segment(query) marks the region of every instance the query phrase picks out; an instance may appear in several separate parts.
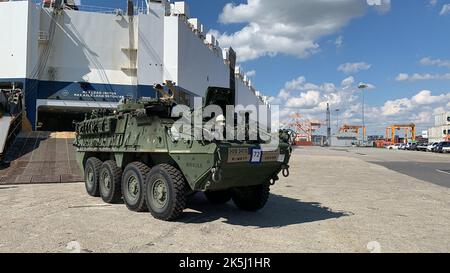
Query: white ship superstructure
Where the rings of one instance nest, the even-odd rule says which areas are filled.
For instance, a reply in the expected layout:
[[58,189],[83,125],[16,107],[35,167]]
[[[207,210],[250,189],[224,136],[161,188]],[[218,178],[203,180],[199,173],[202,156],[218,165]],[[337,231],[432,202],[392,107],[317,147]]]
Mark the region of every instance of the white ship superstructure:
[[141,97],[156,97],[154,85],[172,81],[178,90],[176,97],[180,103],[191,104],[195,95],[203,97],[208,85],[235,89],[236,103],[244,105],[265,105],[269,108],[266,98],[260,95],[241,71],[235,69],[235,53],[230,49],[222,49],[214,36],[205,33],[205,29],[199,20],[190,16],[188,5],[184,2],[171,3],[165,0],[148,0],[143,8],[139,8],[129,1],[129,11],[123,10],[83,6],[76,7],[68,1],[59,0],[44,1],[48,4],[36,4],[31,1],[0,1],[0,88],[8,88],[12,86],[24,90],[27,116],[34,129],[65,130],[62,120],[78,119],[93,108],[114,108],[123,96]]

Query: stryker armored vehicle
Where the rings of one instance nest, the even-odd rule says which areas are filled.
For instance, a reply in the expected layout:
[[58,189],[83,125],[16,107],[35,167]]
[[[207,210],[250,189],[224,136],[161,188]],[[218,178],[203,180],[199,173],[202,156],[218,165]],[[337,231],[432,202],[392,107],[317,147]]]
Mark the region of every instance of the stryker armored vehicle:
[[[289,174],[288,162],[292,151],[285,133],[281,141],[275,149],[265,150],[263,141],[193,140],[182,140],[172,128],[178,119],[170,117],[172,110],[175,105],[174,100],[166,96],[159,99],[143,101],[125,101],[114,111],[96,111],[84,121],[76,124],[76,138],[74,144],[77,148],[77,161],[84,173],[85,186],[89,195],[102,198],[105,203],[117,203],[123,201],[130,210],[140,212],[149,210],[155,218],[167,221],[175,220],[181,216],[186,206],[187,197],[197,192],[203,192],[211,203],[218,204],[226,203],[232,199],[239,209],[250,211],[255,211],[264,207],[269,197],[270,186],[278,180],[281,172],[286,178]],[[233,105],[234,98],[230,89],[209,87],[204,105],[219,105],[223,110],[226,105]]]

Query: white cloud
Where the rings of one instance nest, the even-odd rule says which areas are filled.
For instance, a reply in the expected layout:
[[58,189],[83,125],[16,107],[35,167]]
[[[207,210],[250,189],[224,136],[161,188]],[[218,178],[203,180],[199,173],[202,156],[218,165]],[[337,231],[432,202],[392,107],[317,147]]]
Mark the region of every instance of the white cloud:
[[336,47],[336,48],[340,48],[342,47],[344,43],[343,36],[341,35],[337,37],[334,43]]
[[[327,35],[333,34],[346,25],[354,18],[363,16],[369,6],[365,1],[357,0],[341,0],[337,1],[323,0],[276,0],[247,0],[247,2],[237,5],[229,2],[225,7],[219,17],[219,21],[224,24],[244,24],[243,28],[233,33],[220,33],[215,30],[209,31],[218,38],[222,45],[226,47],[231,46],[237,50],[239,61],[245,61],[255,59],[264,56],[274,56],[281,53],[292,55],[302,58],[318,52],[320,47],[316,40]],[[383,0],[383,8],[387,5]],[[341,44],[338,39],[336,45]]]
[[405,81],[409,79],[409,75],[405,73],[401,73],[396,77],[396,81]]
[[433,125],[433,116],[445,110],[450,104],[450,93],[434,96],[430,90],[422,90],[411,98],[405,98],[386,101],[384,105],[380,109],[382,114],[390,123],[403,122],[403,123],[410,122],[415,123],[420,126],[429,126]]
[[247,77],[252,77],[256,76],[256,71],[255,70],[251,70],[245,73]]
[[450,93],[438,95],[432,95],[432,92],[428,90],[422,90],[411,98],[405,98],[386,101],[384,105],[379,108],[375,108],[375,110],[383,115],[383,119],[387,124],[402,123],[414,123],[423,129],[433,126],[434,123],[433,116],[437,114],[448,110],[450,106]]
[[431,66],[446,67],[450,68],[450,60],[433,59],[430,57],[425,57],[420,60],[420,64],[426,66]]
[[[438,80],[450,80],[450,73],[445,73],[441,74],[437,73],[416,73],[409,75],[411,74],[403,73],[399,73],[396,78],[396,81],[409,81],[413,82],[415,81]],[[430,66],[450,68],[450,60],[436,59],[434,59],[430,57],[425,57],[421,59],[420,59],[419,63],[424,66]]]
[[[372,118],[376,120],[372,126],[379,126],[381,131],[384,125],[399,123],[414,123],[423,129],[433,126],[434,123],[433,116],[440,112],[448,110],[450,103],[450,92],[438,95],[433,95],[431,91],[427,90],[422,90],[410,98],[404,98],[386,101],[381,107],[371,107],[369,112]],[[384,117],[380,119],[380,113]]]
[[341,86],[346,87],[352,86],[355,82],[355,80],[353,76],[349,76],[351,77],[346,78],[341,82]]
[[303,76],[301,76],[293,80],[286,83],[284,88],[290,90],[301,89],[302,83],[303,85],[306,81],[306,78]]
[[280,90],[278,97],[279,97],[286,100],[291,96],[291,93],[296,92],[300,92],[317,91],[327,93],[332,93],[337,91],[337,87],[332,83],[326,82],[319,85],[307,82],[306,83],[306,78],[303,76],[301,76],[297,78],[292,80],[285,83],[284,88]]
[[280,91],[277,97],[271,98],[271,102],[281,105],[281,117],[285,119],[289,118],[289,114],[298,112],[312,119],[323,119],[326,109],[328,103],[334,107],[342,109],[342,117],[353,118],[352,110],[354,113],[357,106],[358,108],[358,99],[360,95],[360,91],[355,84],[356,80],[352,77],[348,77],[342,81],[340,86],[336,86],[334,83],[326,82],[319,84],[311,83],[307,82],[304,76],[299,77],[287,82]]
[[450,80],[450,73],[440,74],[429,74],[431,73],[421,74],[417,73],[410,75],[405,73],[401,73],[396,77],[396,81],[416,81],[435,80]]
[[373,6],[381,13],[384,13],[390,10],[391,6],[391,0],[367,0],[368,5]]
[[450,14],[450,4],[445,4],[445,6],[444,4],[440,13],[441,16],[445,15]]
[[288,99],[286,103],[286,106],[292,108],[297,108],[310,109],[316,107],[320,102],[320,92],[316,91],[307,91],[309,92],[301,93],[300,96]]
[[[324,120],[327,104],[328,102],[332,109],[340,109],[340,124],[362,124],[362,113],[361,92],[358,88],[356,83],[359,82],[353,77],[348,77],[342,80],[341,84],[337,85],[330,83],[310,83],[302,76],[285,83],[284,89],[281,89],[278,96],[271,98],[271,102],[280,105],[280,116],[284,125],[289,122],[291,114],[298,112],[304,117],[311,120]],[[425,128],[433,125],[433,116],[437,110],[444,111],[450,109],[450,92],[441,94],[435,94],[428,90],[423,90],[408,98],[402,98],[385,101],[382,105],[375,106],[366,101],[366,122],[369,129],[369,133],[383,133],[387,125],[398,123],[415,123],[421,128]]]
[[[437,115],[445,113],[447,111],[446,108],[442,107],[438,107],[433,110],[433,115]],[[448,105],[447,103],[447,106],[450,106],[450,101]]]
[[418,105],[427,105],[431,104],[438,103],[441,101],[446,101],[447,97],[448,98],[450,99],[450,94],[446,95],[434,96],[432,96],[431,91],[425,90],[422,91],[417,94],[418,95],[413,96],[411,100],[413,104]]
[[382,113],[384,116],[388,116],[397,115],[404,111],[409,110],[412,106],[412,104],[410,100],[406,98],[402,99],[400,99],[387,101],[384,105],[384,106],[381,107]]
[[358,73],[358,72],[363,70],[367,70],[371,68],[371,65],[364,62],[357,62],[355,63],[347,63],[343,64],[338,67],[338,71],[340,71],[348,74],[353,73]]
[[429,0],[429,5],[431,6],[435,6],[436,5],[438,1],[436,0]]

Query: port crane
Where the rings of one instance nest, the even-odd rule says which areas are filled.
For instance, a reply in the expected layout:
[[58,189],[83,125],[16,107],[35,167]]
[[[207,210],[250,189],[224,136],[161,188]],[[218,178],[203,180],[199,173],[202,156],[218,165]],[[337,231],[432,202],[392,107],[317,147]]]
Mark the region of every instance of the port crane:
[[312,145],[313,137],[314,133],[320,129],[322,125],[322,122],[314,120],[305,119],[300,113],[295,113],[291,115],[292,120],[293,121],[287,125],[294,130],[297,134],[296,141],[295,139],[296,144],[299,144]]
[[340,133],[354,133],[359,135],[361,131],[362,130],[365,136],[366,134],[366,127],[361,126],[349,125],[344,125],[339,129]]
[[396,140],[395,135],[396,137],[396,131],[404,129],[405,131],[405,142],[408,142],[409,138],[413,141],[417,140],[416,139],[416,125],[414,124],[397,124],[389,126],[386,129],[386,141],[391,143],[392,144],[396,144]]

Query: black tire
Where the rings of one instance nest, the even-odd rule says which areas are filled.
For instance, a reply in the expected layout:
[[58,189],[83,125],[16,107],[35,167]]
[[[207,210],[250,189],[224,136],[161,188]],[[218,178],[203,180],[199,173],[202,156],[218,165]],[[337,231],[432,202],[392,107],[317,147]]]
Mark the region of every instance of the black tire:
[[86,161],[84,169],[84,176],[85,186],[87,193],[91,196],[95,197],[99,197],[100,196],[99,185],[99,176],[101,167],[103,162],[97,158],[93,157],[91,157]]
[[228,202],[232,199],[232,194],[230,190],[224,190],[222,191],[209,191],[205,192],[205,195],[209,202],[213,204],[218,204],[216,205],[224,204]]
[[144,212],[148,210],[146,205],[145,198],[145,191],[146,189],[145,185],[150,168],[146,165],[140,162],[135,162],[128,164],[123,173],[122,180],[122,192],[123,200],[129,210],[137,212]]
[[122,176],[122,171],[117,165],[115,161],[110,160],[103,163],[100,171],[99,182],[100,195],[104,202],[111,204],[115,204],[120,202],[122,198],[121,186]]
[[182,215],[186,205],[188,186],[183,174],[176,168],[167,164],[161,164],[152,168],[151,172],[149,173],[146,185],[146,200],[148,209],[155,218],[166,221],[172,221],[178,219]]
[[234,189],[233,192],[232,198],[236,206],[240,209],[246,211],[256,211],[262,209],[266,204],[268,200],[270,193],[270,183],[263,183],[265,184],[255,186],[243,187]]

